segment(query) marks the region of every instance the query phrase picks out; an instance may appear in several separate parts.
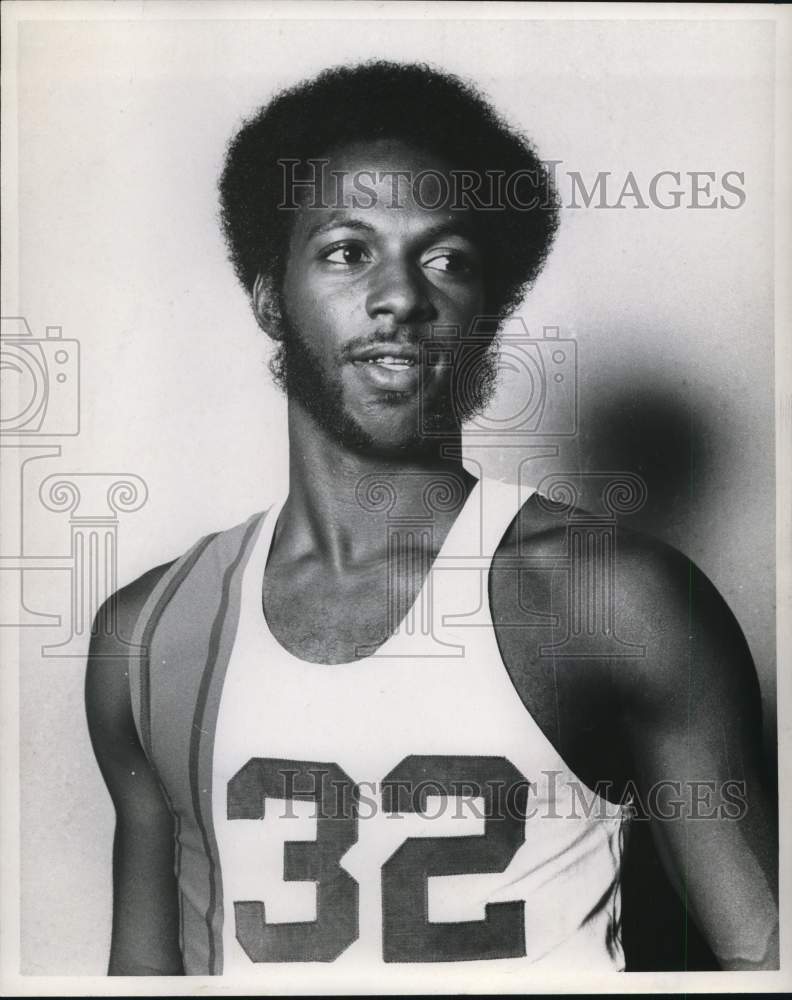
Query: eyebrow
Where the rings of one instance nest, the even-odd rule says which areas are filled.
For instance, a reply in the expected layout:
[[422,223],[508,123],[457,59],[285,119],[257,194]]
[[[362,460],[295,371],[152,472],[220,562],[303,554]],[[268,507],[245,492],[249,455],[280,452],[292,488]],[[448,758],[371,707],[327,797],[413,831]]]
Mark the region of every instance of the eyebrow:
[[[458,235],[475,243],[475,232],[473,227],[466,219],[446,220],[440,221],[419,234],[418,238],[422,241],[430,241],[444,235]],[[376,228],[364,220],[344,215],[336,214],[324,222],[317,222],[308,229],[306,237],[309,240],[318,235],[337,228],[344,228],[372,233],[376,233]]]
[[371,232],[375,231],[374,227],[370,224],[361,220],[344,216],[335,215],[328,220],[312,225],[307,232],[307,238],[310,239],[327,231],[337,228],[346,228]]

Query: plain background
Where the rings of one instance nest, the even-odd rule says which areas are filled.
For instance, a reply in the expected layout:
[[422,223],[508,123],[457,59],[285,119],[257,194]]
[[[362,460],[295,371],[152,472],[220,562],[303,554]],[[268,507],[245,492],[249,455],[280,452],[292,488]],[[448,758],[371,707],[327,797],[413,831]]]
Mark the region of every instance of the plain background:
[[[621,179],[631,169],[644,189],[660,170],[744,172],[746,201],[739,210],[566,210],[555,250],[521,313],[533,333],[553,324],[579,344],[580,434],[536,472],[577,469],[638,471],[650,485],[647,505],[630,522],[671,542],[696,560],[723,593],[746,633],[759,672],[772,747],[775,698],[774,623],[773,256],[772,200],[773,26],[768,22],[432,22],[416,21],[181,21],[22,24],[18,47],[19,294],[15,309],[40,337],[48,324],[81,341],[83,402],[81,435],[65,442],[61,459],[41,462],[40,476],[55,472],[131,472],[146,480],[149,503],[120,521],[120,583],[178,554],[204,532],[232,525],[265,505],[285,484],[287,446],[283,398],[269,384],[267,344],[227,263],[216,220],[216,182],[226,142],[238,122],[273,92],[323,67],[374,56],[426,61],[474,80],[506,116],[533,136],[541,156],[591,179],[602,169]],[[40,643],[58,641],[57,630],[30,630],[21,679],[23,970],[30,973],[102,974],[109,940],[112,811],[88,743],[82,704],[83,661],[41,659]],[[68,551],[67,519],[39,508],[33,483],[25,500],[31,551]],[[25,596],[36,610],[64,614],[69,600],[62,574],[40,574]],[[484,459],[487,472],[507,480],[515,469],[510,453],[493,451]]]

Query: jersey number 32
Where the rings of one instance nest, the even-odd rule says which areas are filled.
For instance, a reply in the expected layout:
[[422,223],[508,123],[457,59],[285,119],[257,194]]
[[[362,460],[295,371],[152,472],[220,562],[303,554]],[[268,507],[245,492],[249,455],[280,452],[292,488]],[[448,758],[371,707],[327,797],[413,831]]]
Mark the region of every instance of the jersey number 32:
[[[483,921],[429,922],[427,908],[427,879],[432,876],[503,872],[524,841],[528,782],[507,758],[484,756],[411,756],[401,761],[382,781],[383,810],[388,813],[425,811],[427,795],[474,795],[484,801],[484,835],[408,838],[382,866],[383,956],[385,962],[459,961],[519,957],[525,955],[524,902],[518,901],[487,904]],[[309,880],[316,882],[317,918],[313,921],[268,924],[262,901],[234,901],[237,940],[253,962],[333,961],[358,938],[358,882],[340,866],[340,859],[358,839],[357,787],[337,764],[252,757],[230,780],[227,792],[227,819],[263,819],[266,798],[316,801],[317,833],[314,841],[291,841],[284,844],[284,881]]]

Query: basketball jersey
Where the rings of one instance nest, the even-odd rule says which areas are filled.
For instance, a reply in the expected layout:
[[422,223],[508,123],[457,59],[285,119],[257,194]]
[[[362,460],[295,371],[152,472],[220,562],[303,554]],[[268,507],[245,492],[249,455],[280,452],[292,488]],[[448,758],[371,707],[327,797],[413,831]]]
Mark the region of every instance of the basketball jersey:
[[[283,499],[235,528],[204,538],[166,571],[141,612],[135,638],[144,652],[129,669],[133,709],[142,744],[174,815],[181,944],[185,972],[306,989],[353,982],[374,990],[385,972],[409,969],[419,986],[462,962],[469,971],[603,971],[624,969],[620,932],[620,876],[625,810],[601,798],[575,777],[525,708],[501,659],[490,607],[488,580],[493,554],[525,498],[515,486],[484,479],[475,485],[440,549],[415,600],[386,643],[351,662],[329,665],[304,661],[286,650],[270,632],[262,602],[263,576]],[[432,526],[398,526],[421,546]]]

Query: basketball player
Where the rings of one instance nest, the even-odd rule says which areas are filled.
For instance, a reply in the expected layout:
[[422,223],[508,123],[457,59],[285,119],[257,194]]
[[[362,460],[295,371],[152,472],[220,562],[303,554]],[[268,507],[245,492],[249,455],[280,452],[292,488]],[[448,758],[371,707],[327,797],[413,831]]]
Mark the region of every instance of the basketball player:
[[[558,220],[551,183],[531,147],[471,87],[423,67],[374,63],[328,72],[277,97],[242,128],[230,146],[220,187],[224,224],[232,259],[260,325],[278,344],[273,369],[288,398],[289,488],[266,512],[197,542],[185,555],[125,586],[103,612],[118,615],[115,631],[97,621],[87,676],[87,710],[94,749],[116,809],[111,975],[231,974],[267,990],[326,988],[359,976],[370,988],[389,967],[413,971],[418,987],[451,967],[529,975],[542,968],[579,973],[624,969],[620,907],[623,849],[630,824],[647,821],[668,874],[723,969],[777,968],[776,852],[773,816],[761,776],[759,688],[743,634],[711,583],[683,556],[654,540],[619,531],[610,593],[592,551],[568,552],[569,512],[541,496],[474,476],[461,462],[461,424],[485,405],[494,378],[493,335],[542,266]],[[569,606],[569,572],[588,582],[590,601],[605,601],[623,656],[582,627],[576,648],[558,648],[577,609]],[[523,177],[518,204],[495,204],[490,189],[457,199],[452,188],[463,172],[468,177]]]

